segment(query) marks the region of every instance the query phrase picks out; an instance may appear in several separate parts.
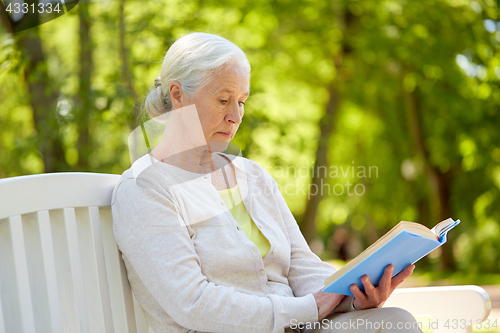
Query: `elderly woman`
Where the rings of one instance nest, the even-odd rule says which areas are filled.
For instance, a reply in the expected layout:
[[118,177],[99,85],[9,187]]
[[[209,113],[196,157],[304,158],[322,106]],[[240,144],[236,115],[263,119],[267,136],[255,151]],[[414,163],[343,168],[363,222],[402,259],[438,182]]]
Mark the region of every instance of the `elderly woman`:
[[219,36],[203,33],[191,33],[177,40],[168,51],[163,61],[161,73],[146,100],[146,109],[153,119],[167,124],[162,139],[154,149],[134,162],[131,168],[125,171],[114,190],[112,199],[113,231],[124,261],[133,292],[143,309],[148,323],[154,332],[334,332],[380,332],[391,331],[420,332],[413,317],[406,311],[396,308],[380,308],[396,286],[412,273],[412,265],[392,278],[392,267],[388,266],[378,287],[374,287],[365,275],[362,280],[366,293],[361,292],[354,284],[351,288],[354,297],[322,292],[325,279],[336,271],[332,266],[322,261],[311,251],[273,178],[255,162],[240,156],[224,153],[242,121],[245,102],[249,95],[250,66],[243,51],[231,42]]

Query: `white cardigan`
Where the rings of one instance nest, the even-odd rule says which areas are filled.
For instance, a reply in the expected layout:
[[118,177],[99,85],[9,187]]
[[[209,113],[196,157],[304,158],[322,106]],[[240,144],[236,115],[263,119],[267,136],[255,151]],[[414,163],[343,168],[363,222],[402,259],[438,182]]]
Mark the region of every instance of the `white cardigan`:
[[[146,154],[125,171],[115,188],[112,197],[113,232],[125,263],[129,280],[134,294],[144,310],[148,323],[155,332],[282,332],[292,322],[310,322],[318,320],[318,309],[312,294],[323,288],[325,279],[336,271],[332,266],[320,260],[309,248],[275,181],[264,168],[249,159],[223,154],[232,160],[244,204],[252,219],[272,245],[269,252],[263,259],[257,248],[242,231],[211,182],[211,174],[196,174],[159,161]],[[352,298],[346,298],[334,312],[349,312]]]

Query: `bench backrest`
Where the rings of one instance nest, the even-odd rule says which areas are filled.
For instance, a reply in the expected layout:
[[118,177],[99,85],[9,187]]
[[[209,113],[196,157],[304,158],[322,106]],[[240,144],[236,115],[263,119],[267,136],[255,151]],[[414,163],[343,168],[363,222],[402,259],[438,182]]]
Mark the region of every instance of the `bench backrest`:
[[104,332],[145,333],[150,332],[142,311],[131,291],[123,262],[112,233],[111,192],[121,176],[108,174],[86,173],[53,173],[0,179],[0,332]]

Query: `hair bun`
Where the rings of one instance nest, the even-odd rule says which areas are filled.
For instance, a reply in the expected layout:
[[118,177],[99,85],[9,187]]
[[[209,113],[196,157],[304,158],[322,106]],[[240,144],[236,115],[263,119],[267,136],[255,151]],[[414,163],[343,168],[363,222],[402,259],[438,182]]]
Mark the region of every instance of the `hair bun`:
[[156,76],[154,83],[154,87],[157,88],[159,86],[161,86],[161,78],[159,75],[157,78]]

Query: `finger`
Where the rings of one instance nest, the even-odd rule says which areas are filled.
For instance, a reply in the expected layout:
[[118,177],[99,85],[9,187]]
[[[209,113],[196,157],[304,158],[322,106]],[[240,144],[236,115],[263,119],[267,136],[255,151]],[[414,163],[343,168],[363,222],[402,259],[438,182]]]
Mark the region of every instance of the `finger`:
[[365,289],[365,294],[367,295],[367,299],[370,307],[375,307],[378,305],[379,301],[378,293],[376,289],[371,282],[368,276],[369,275],[365,275],[361,278],[361,282],[362,282]]
[[365,307],[363,306],[367,303],[367,299],[365,295],[359,288],[356,284],[352,284],[350,287],[350,290],[355,298],[356,299],[357,299],[360,304],[362,304],[363,309]]
[[395,267],[391,264],[387,265],[384,271],[384,273],[382,277],[379,282],[378,288],[382,291],[384,291],[384,292],[390,289],[391,284],[391,280],[394,268]]
[[392,264],[388,265],[387,265],[384,271],[384,273],[382,277],[379,282],[379,284],[377,288],[382,299],[387,299],[391,291],[391,280],[394,269],[394,267]]
[[404,279],[403,280],[412,275],[413,271],[415,267],[413,264],[411,264],[407,266],[406,265],[405,269],[404,269],[395,276],[395,277],[398,276],[398,278]]
[[404,280],[412,274],[415,267],[414,265],[410,264],[403,270],[393,277],[391,281],[391,294],[393,290],[397,288],[397,286],[401,284]]
[[362,275],[361,281],[363,285],[365,290],[365,294],[366,294],[369,296],[374,294],[375,292],[375,288],[371,282],[368,276],[369,275],[364,275],[363,277]]

